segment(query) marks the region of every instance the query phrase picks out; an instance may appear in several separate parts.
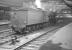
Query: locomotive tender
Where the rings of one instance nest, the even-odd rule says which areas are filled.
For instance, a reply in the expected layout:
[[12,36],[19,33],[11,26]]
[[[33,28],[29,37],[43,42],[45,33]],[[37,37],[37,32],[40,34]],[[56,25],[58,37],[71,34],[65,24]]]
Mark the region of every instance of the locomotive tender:
[[32,8],[24,10],[23,9],[17,10],[12,11],[11,17],[11,21],[12,27],[15,32],[23,33],[26,32],[30,32],[41,29],[48,26],[49,18],[45,11],[43,11],[40,9],[30,9]]

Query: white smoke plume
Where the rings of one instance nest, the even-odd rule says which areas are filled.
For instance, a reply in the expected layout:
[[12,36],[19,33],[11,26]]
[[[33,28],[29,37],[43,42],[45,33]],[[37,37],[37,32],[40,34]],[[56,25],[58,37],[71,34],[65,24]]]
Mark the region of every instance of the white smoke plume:
[[41,0],[35,0],[35,4],[37,7],[38,8],[42,8],[41,5]]

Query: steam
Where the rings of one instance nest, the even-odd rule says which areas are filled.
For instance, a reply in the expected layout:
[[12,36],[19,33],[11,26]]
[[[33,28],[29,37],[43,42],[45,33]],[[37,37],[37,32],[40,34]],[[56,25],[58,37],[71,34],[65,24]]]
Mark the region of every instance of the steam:
[[38,8],[42,8],[41,5],[41,0],[35,0],[35,4],[37,7]]
[[39,8],[45,11],[53,11],[54,12],[61,9],[65,8],[67,6],[64,4],[58,2],[60,1],[54,1],[42,2],[42,0],[35,0],[35,1],[32,6],[31,4],[32,9],[33,8]]

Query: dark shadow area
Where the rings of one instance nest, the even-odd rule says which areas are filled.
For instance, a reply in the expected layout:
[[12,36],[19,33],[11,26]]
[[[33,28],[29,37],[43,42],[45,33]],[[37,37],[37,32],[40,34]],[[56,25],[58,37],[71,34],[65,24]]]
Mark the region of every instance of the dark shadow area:
[[51,40],[49,41],[42,46],[41,47],[39,50],[72,50],[72,49],[67,49],[60,47],[61,43],[55,44],[53,44]]

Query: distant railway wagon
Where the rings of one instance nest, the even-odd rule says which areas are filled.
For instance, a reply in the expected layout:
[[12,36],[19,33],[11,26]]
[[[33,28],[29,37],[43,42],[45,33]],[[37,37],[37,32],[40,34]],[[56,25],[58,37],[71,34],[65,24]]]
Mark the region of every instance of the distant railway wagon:
[[15,30],[13,31],[17,31],[21,33],[26,32],[30,32],[41,29],[42,28],[48,26],[49,17],[45,14],[47,13],[39,9],[29,9],[27,10],[18,10],[12,11],[11,16],[11,23],[13,27],[11,27]]

